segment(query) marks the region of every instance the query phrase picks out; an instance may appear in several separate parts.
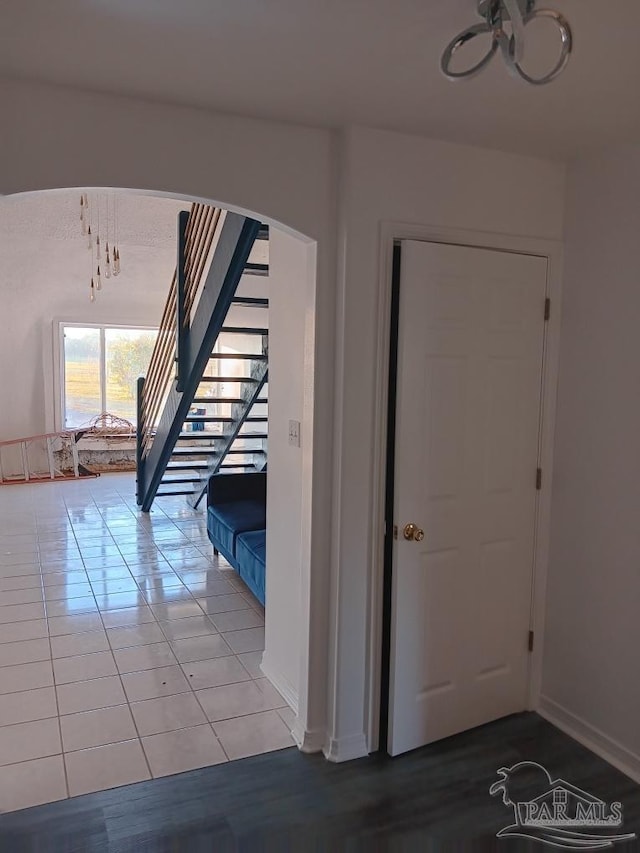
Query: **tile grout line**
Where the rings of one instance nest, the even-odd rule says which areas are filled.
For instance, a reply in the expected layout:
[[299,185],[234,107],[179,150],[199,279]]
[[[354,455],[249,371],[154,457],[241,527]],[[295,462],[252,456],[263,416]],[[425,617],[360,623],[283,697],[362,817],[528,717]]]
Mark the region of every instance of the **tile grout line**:
[[[198,706],[202,712],[207,724],[226,758],[227,762],[231,760],[228,755],[211,722],[198,696],[196,691],[193,687],[184,671],[184,666],[178,659],[174,649],[162,626],[162,624],[158,623],[161,631],[165,637],[175,657],[181,672],[187,681],[188,686],[196,701]],[[207,614],[203,615],[207,618]]]
[[[137,737],[149,775],[150,780],[154,778],[151,768],[138,727],[122,678],[114,653],[114,649],[110,648],[118,678],[125,700]],[[107,637],[107,642],[109,642],[109,636],[100,611],[99,612],[100,618],[103,625],[103,629]]]
[[[130,714],[133,721],[133,724],[137,734],[145,761],[150,774],[150,778],[154,779],[157,778],[151,769],[151,765],[145,747],[144,741],[140,733],[131,704],[122,679],[122,674],[121,674],[116,661],[116,668],[118,672],[129,711]],[[176,663],[175,663],[180,669],[181,674],[182,670],[174,650],[169,641],[167,636],[160,623],[160,621],[153,610],[149,601],[143,591],[140,588],[141,593],[147,602],[147,603],[150,608],[151,613],[154,618],[154,622],[150,624],[156,624],[159,628],[161,633],[165,638],[170,649]],[[120,552],[128,569],[130,569],[126,559],[126,556]],[[134,578],[134,582],[139,586],[137,579],[132,575],[130,575]],[[205,714],[205,719],[208,719]]]
[[65,783],[66,797],[70,799],[70,792],[67,768],[65,757],[64,743],[62,733],[61,718],[58,694],[58,686],[56,681],[53,657],[49,620],[47,614],[47,603],[44,597],[44,579],[42,576],[43,592],[43,597],[47,630],[47,637],[50,655],[50,661],[57,715],[58,730],[60,741],[60,746],[64,779]]
[[[212,721],[209,718],[201,702],[197,691],[187,678],[187,683],[198,705],[202,712],[207,723],[222,751],[228,763],[231,759],[216,731]],[[210,621],[217,632],[217,636],[220,636],[225,644],[230,648],[229,644],[224,639],[211,618],[210,614],[206,613],[193,593],[189,590],[190,593],[193,599],[198,605],[203,613],[203,616]],[[162,624],[159,624],[160,629],[166,638],[177,660],[177,656],[169,638],[163,628]],[[238,659],[234,652],[232,655],[236,661],[237,660],[243,670],[245,670],[249,676],[250,675],[246,669]],[[186,673],[184,669],[185,665],[179,661],[178,662],[182,674],[186,677]],[[213,561],[210,561],[210,564],[213,568]]]
[[[62,754],[62,760],[65,783],[67,798],[71,798],[65,749],[62,733],[61,717],[60,710],[58,692],[58,686],[56,682],[54,665],[53,662],[52,640],[49,621],[47,603],[45,597],[45,610],[47,621],[47,629],[49,644],[51,655],[51,663],[54,682],[54,689],[58,714],[58,724]],[[76,547],[79,547],[73,526],[66,501],[63,497],[63,502],[69,523],[71,526],[71,532],[76,543]],[[44,572],[42,572],[43,580],[43,590],[44,588]]]
[[[212,722],[209,718],[199,698],[196,690],[190,683],[187,677],[187,681],[197,703],[203,714],[206,721],[223,752],[228,761],[231,761],[221,741],[216,732]],[[184,673],[183,664],[179,664],[179,665],[186,679],[186,673]]]

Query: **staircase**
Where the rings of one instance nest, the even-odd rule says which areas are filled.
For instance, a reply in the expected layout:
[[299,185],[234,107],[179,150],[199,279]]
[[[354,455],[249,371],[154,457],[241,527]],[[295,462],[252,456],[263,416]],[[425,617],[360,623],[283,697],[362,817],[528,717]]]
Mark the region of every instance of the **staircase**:
[[178,262],[147,377],[138,381],[137,503],[148,513],[155,498],[184,495],[192,506],[197,507],[206,491],[209,476],[216,473],[263,470],[267,459],[268,377],[268,299],[265,294],[268,229],[255,220],[195,203],[189,214],[179,214]]
[[[266,462],[267,431],[268,329],[263,327],[224,325],[211,355],[211,365],[203,377],[160,484],[156,497],[185,494],[193,506],[197,506],[210,476],[216,473],[262,470]],[[240,304],[234,300],[230,313]],[[269,302],[262,300],[265,313]]]

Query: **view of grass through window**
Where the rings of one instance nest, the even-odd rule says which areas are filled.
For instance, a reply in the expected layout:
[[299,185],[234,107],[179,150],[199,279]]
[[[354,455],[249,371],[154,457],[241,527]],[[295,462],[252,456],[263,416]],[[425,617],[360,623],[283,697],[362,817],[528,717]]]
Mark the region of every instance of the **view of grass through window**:
[[136,423],[136,382],[138,377],[146,374],[158,330],[126,328],[67,326],[63,327],[64,337],[64,422],[66,427],[78,427],[86,424],[91,418],[106,412]]

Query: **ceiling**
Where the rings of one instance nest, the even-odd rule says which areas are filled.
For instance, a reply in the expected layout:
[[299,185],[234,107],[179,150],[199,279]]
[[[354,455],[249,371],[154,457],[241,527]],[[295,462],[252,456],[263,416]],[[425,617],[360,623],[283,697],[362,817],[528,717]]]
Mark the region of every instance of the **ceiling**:
[[[83,306],[88,293],[88,283],[95,267],[86,237],[81,235],[79,190],[58,190],[6,196],[0,199],[0,281],[4,301],[10,292],[17,289],[24,293],[25,298],[39,298],[39,285],[46,282],[46,289],[64,299],[65,294],[76,293]],[[107,239],[113,244],[113,201],[117,196],[118,231],[123,275],[109,284],[136,301],[155,291],[164,302],[176,261],[177,217],[179,210],[189,209],[189,204],[172,199],[120,191],[99,193],[88,191],[92,210],[92,231],[97,232],[97,208],[100,199],[101,226],[100,230],[104,252]],[[110,199],[109,236],[106,231],[106,196]],[[33,314],[38,315],[39,308],[33,306]]]
[[[640,143],[640,48],[640,1],[629,0],[549,0],[541,3],[567,15],[574,33],[575,51],[566,72],[548,87],[533,87],[509,76],[500,57],[475,80],[453,84],[440,76],[438,59],[444,47],[458,32],[477,21],[475,0],[54,0],[0,0],[0,74],[243,114],[327,127],[360,124],[521,152],[566,157],[578,151],[616,143]],[[551,32],[533,24],[527,44],[526,66],[537,69],[555,46]]]
[[[177,217],[180,210],[190,210],[189,202],[148,194],[140,194],[122,190],[97,191],[88,190],[91,212],[92,230],[97,233],[99,207],[101,220],[100,233],[104,241],[107,234],[107,205],[110,241],[113,243],[114,207],[117,215],[119,243],[123,247],[140,247],[156,249],[169,249],[174,256],[177,243]],[[66,241],[69,245],[66,251],[79,251],[83,257],[87,239],[81,235],[79,190],[56,190],[5,196],[0,201],[0,243],[4,246],[14,244],[17,238],[23,238],[31,252],[36,251],[42,242],[48,239]]]

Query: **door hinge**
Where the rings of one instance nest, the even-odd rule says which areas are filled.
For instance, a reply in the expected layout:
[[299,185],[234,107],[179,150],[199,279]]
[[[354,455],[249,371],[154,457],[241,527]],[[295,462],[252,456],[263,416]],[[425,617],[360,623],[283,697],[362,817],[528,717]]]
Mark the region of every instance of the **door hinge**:
[[542,469],[538,466],[536,473],[536,490],[541,490],[542,486]]
[[544,319],[546,321],[550,320],[551,312],[551,300],[548,296],[545,300]]
[[529,631],[528,638],[528,652],[532,652],[534,648],[534,633],[533,631]]

